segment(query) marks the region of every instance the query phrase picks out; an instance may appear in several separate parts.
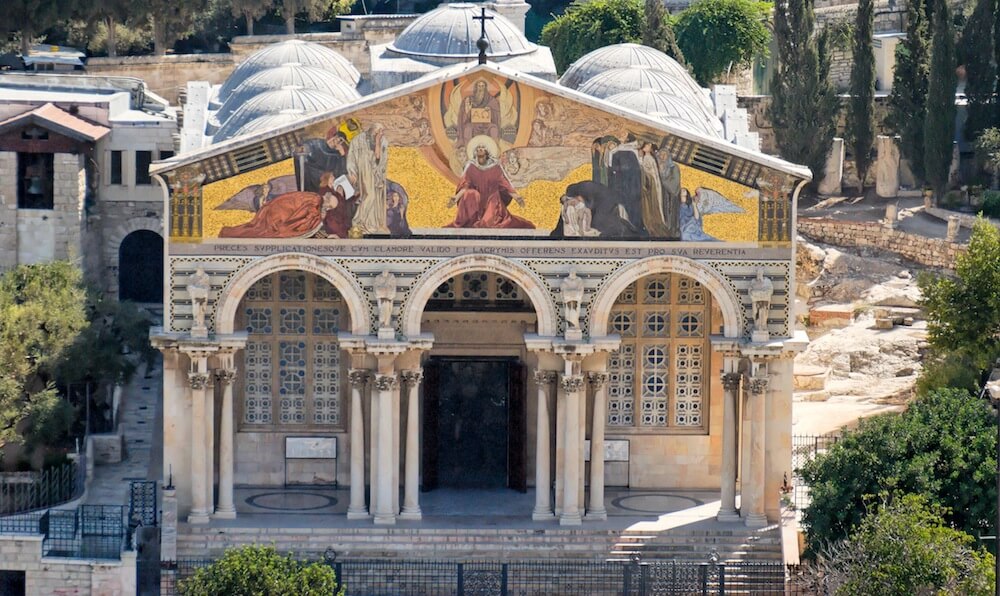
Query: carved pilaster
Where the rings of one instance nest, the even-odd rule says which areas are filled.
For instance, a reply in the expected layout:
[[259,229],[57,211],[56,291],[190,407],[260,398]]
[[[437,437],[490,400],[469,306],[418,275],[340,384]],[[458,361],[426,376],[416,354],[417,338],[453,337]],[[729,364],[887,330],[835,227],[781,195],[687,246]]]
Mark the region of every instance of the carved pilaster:
[[607,385],[610,380],[610,374],[606,372],[588,372],[586,376],[588,382],[595,391],[599,390]]
[[766,377],[751,377],[749,383],[749,387],[751,394],[760,395],[766,392],[770,380]]
[[572,375],[568,376],[563,376],[561,379],[562,388],[569,393],[575,393],[580,391],[583,389],[584,381],[583,375]]
[[236,369],[220,368],[215,371],[215,379],[218,384],[231,385],[236,381]]
[[188,374],[189,384],[193,390],[201,390],[208,387],[210,376],[208,373],[200,372],[193,372]]
[[399,381],[397,375],[392,375],[376,374],[374,381],[374,388],[378,391],[389,391],[395,389],[398,385]]
[[411,387],[418,386],[422,379],[422,371],[418,369],[414,370],[408,370],[402,371],[400,375],[401,379],[401,382]]
[[721,374],[721,378],[724,390],[728,392],[734,392],[738,390],[740,385],[741,377],[740,373],[729,372]]
[[362,387],[370,381],[371,375],[369,371],[364,369],[350,369],[348,373],[348,380],[351,385],[357,387]]
[[549,385],[553,383],[557,380],[558,375],[555,371],[541,370],[534,371],[534,380],[537,385]]

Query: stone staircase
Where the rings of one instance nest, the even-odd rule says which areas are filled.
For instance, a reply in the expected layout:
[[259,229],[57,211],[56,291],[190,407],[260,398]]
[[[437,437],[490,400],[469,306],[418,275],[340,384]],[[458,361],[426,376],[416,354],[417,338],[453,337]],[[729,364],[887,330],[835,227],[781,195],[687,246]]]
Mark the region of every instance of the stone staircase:
[[782,562],[782,552],[780,527],[776,525],[756,530],[742,528],[729,530],[716,529],[708,530],[696,530],[674,529],[664,532],[644,532],[640,530],[623,530],[612,549],[608,560],[629,560],[638,556],[642,561],[661,560],[684,560],[705,561],[717,555],[719,561],[737,561]]

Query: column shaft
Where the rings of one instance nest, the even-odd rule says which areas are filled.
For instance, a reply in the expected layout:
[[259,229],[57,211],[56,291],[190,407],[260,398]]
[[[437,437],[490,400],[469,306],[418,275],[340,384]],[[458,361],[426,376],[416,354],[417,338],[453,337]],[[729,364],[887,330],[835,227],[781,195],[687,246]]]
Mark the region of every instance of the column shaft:
[[422,516],[419,503],[419,409],[418,401],[419,385],[422,377],[421,370],[403,372],[403,378],[408,389],[405,458],[405,476],[404,499],[402,511],[400,515],[400,519],[419,520]]
[[234,430],[233,389],[236,373],[235,369],[228,368],[219,370],[216,377],[223,387],[223,394],[220,417],[219,448],[219,483],[218,506],[215,513],[215,517],[225,519],[234,519],[236,515],[234,500]]
[[375,382],[379,403],[378,430],[378,477],[375,515],[374,520],[376,524],[395,524],[396,516],[393,506],[393,460],[392,456],[393,448],[392,418],[393,414],[393,389],[397,386],[398,382],[395,375],[381,375],[376,375]]
[[565,437],[566,433],[566,397],[565,392],[557,388],[556,393],[556,400],[555,446],[556,450],[555,457],[555,468],[554,490],[555,494],[554,513],[557,517],[561,514],[564,500],[564,480],[566,445]]
[[767,383],[766,378],[751,378],[751,395],[749,403],[751,420],[751,436],[750,473],[743,490],[744,495],[750,493],[746,523],[747,527],[761,527],[767,525],[764,504],[765,462],[764,442],[765,424],[764,402]]
[[205,436],[204,449],[206,482],[205,486],[207,507],[209,515],[214,514],[215,506],[214,496],[215,488],[215,397],[214,386],[210,384],[206,387],[205,394]]
[[581,476],[582,455],[580,451],[581,442],[580,435],[580,396],[583,386],[583,379],[582,375],[563,376],[562,383],[565,394],[565,416],[566,422],[564,458],[563,506],[560,518],[560,525],[580,525],[582,520],[579,499],[579,487]]
[[347,515],[348,519],[361,519],[369,517],[365,496],[365,454],[364,417],[362,407],[362,394],[369,376],[368,370],[353,369],[348,372],[351,389],[350,432],[350,500]]
[[590,501],[586,516],[591,519],[602,520],[608,519],[604,501],[605,476],[604,471],[604,439],[606,418],[607,385],[611,376],[606,372],[590,372],[588,376],[588,380],[594,392],[594,401],[591,437],[590,462]]
[[735,521],[739,520],[735,502],[736,488],[737,446],[737,400],[740,384],[740,374],[733,372],[728,372],[723,374],[722,382],[724,390],[721,467],[720,490],[720,510],[717,517],[719,521]]
[[537,386],[536,456],[535,469],[535,487],[536,495],[534,511],[531,517],[535,520],[549,520],[554,518],[551,501],[551,475],[550,464],[551,458],[550,447],[549,393],[552,384],[556,378],[556,374],[551,371],[536,371],[534,378]]
[[201,372],[194,372],[189,374],[189,382],[191,387],[192,405],[192,419],[191,483],[192,507],[188,517],[188,522],[194,524],[208,523],[209,519],[206,484],[207,477],[205,449],[206,429],[206,407],[208,379],[207,373]]

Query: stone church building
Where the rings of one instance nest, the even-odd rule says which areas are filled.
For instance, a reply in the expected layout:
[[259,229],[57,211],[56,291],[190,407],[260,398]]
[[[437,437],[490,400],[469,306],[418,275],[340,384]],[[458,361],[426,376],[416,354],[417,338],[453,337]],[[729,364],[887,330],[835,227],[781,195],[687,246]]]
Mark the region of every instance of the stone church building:
[[[606,518],[605,487],[710,489],[722,498],[718,518],[755,527],[777,519],[782,478],[791,474],[792,358],[808,342],[789,312],[794,284],[795,203],[809,170],[735,145],[683,122],[685,112],[660,119],[490,61],[450,65],[416,80],[158,162],[150,169],[164,191],[167,232],[164,326],[152,338],[164,355],[163,480],[176,486],[179,517],[193,525],[237,517],[234,487],[349,486],[347,517],[382,524],[421,519],[421,496],[437,489],[533,491],[534,506],[523,511],[524,518],[570,526]],[[705,98],[691,89],[689,101],[700,106]]]

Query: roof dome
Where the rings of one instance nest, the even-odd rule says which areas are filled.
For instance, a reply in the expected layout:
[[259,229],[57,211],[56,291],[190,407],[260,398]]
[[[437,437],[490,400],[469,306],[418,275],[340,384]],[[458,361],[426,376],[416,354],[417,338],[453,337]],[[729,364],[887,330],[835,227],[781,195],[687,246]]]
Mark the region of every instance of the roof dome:
[[330,76],[330,72],[321,68],[294,63],[288,63],[280,66],[263,70],[251,76],[233,90],[229,97],[217,112],[216,117],[221,123],[241,106],[261,93],[278,89],[288,86],[296,86],[306,89],[321,91],[341,100],[345,103],[358,99],[362,96],[350,84],[335,76]]
[[258,72],[288,63],[298,63],[305,66],[313,66],[327,70],[355,87],[360,79],[360,73],[348,60],[333,50],[321,45],[297,40],[290,40],[266,47],[252,54],[235,69],[222,85],[219,91],[219,101],[226,101],[231,93],[242,83]]
[[597,49],[581,57],[568,68],[558,82],[564,86],[577,89],[586,81],[608,70],[640,66],[664,71],[676,77],[700,92],[700,88],[684,67],[662,52],[647,46],[631,43],[622,43]]
[[338,107],[346,102],[325,92],[303,88],[296,86],[287,86],[280,89],[262,93],[249,100],[232,113],[222,124],[215,134],[215,141],[234,136],[239,129],[252,120],[267,115],[278,114],[285,110],[299,110],[304,114],[311,114]]
[[679,96],[685,96],[691,92],[690,85],[669,72],[653,68],[634,67],[617,68],[600,73],[581,84],[577,90],[592,96],[603,99],[619,93],[630,91],[649,90],[663,92]]
[[233,131],[231,135],[224,137],[217,134],[214,140],[218,142],[232,138],[277,128],[281,126],[299,121],[305,116],[305,111],[297,109],[287,109],[274,114],[269,114],[261,116],[249,121],[238,129]]
[[[480,55],[476,43],[480,37],[481,28],[480,21],[472,19],[481,14],[481,4],[457,3],[443,5],[417,18],[406,28],[388,48],[392,52],[408,55],[440,58],[475,57]],[[537,49],[512,22],[488,8],[485,12],[493,19],[486,21],[485,32],[490,45],[486,55],[493,57],[515,56],[532,53]]]
[[707,114],[701,109],[682,97],[662,92],[646,90],[622,92],[608,97],[605,101],[621,107],[644,113],[665,121],[668,119],[681,121],[687,123],[687,128],[713,136],[721,136],[721,122],[716,118]]

